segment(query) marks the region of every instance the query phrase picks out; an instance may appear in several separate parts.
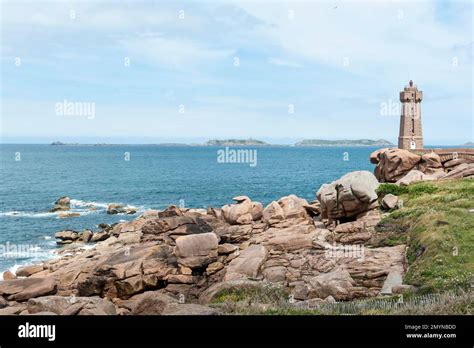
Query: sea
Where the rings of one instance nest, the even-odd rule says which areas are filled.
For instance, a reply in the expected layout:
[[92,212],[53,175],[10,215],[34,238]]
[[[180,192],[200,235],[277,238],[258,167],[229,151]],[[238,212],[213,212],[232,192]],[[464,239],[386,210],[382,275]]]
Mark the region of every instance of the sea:
[[[293,194],[311,201],[316,199],[316,192],[322,184],[332,182],[350,171],[363,170],[373,171],[374,165],[369,162],[369,154],[377,148],[369,147],[315,147],[269,146],[231,148],[208,146],[111,145],[34,145],[0,144],[0,271],[9,270],[15,271],[18,267],[57,257],[57,248],[54,236],[55,232],[67,229],[79,231],[86,229],[97,230],[100,223],[112,223],[134,219],[147,209],[163,209],[170,205],[192,208],[220,207],[231,202],[234,196],[245,195],[265,205],[286,195]],[[68,195],[71,199],[71,212],[78,212],[80,217],[60,218],[58,213],[49,213],[56,199]],[[109,203],[118,203],[138,207],[135,215],[107,215],[106,210]]]

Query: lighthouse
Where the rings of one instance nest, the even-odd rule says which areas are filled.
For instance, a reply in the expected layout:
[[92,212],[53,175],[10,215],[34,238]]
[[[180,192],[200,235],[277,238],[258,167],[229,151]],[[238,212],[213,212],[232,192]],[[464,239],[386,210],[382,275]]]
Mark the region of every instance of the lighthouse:
[[410,150],[416,150],[423,149],[423,142],[421,116],[421,102],[423,98],[423,92],[419,91],[416,85],[414,85],[412,80],[410,80],[409,85],[405,86],[404,90],[400,92],[401,111],[400,124],[398,143],[398,147],[401,149]]

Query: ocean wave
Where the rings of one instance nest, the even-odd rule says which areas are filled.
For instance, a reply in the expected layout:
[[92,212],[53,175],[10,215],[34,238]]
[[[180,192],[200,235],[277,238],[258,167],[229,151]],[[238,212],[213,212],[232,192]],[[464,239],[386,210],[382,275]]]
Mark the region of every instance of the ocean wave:
[[109,204],[108,203],[91,201],[86,201],[74,199],[71,199],[70,204],[72,209],[73,208],[98,208],[107,209],[107,208]]
[[[80,216],[99,213],[104,213],[107,209],[109,203],[71,199],[70,210],[65,211],[47,212],[18,211],[12,211],[0,212],[0,217],[10,217],[33,218],[62,218],[61,215],[64,214],[72,214],[76,213],[81,215]],[[135,206],[124,204],[122,204],[126,207],[132,207],[137,210],[137,214],[129,214],[130,215],[138,215],[144,212],[147,208],[143,206]],[[129,215],[124,213],[120,213],[116,215]]]
[[57,215],[57,213],[49,212],[29,212],[13,211],[10,211],[6,212],[0,212],[0,216],[15,217],[21,217],[36,218],[53,217]]
[[25,251],[21,250],[17,251],[9,251],[4,253],[0,255],[0,259],[4,258],[7,259],[14,259],[14,265],[10,266],[5,269],[0,270],[0,280],[3,280],[3,273],[7,270],[15,274],[18,268],[26,266],[38,264],[50,260],[55,259],[61,257],[57,254],[55,249],[43,249],[38,246],[34,246]]

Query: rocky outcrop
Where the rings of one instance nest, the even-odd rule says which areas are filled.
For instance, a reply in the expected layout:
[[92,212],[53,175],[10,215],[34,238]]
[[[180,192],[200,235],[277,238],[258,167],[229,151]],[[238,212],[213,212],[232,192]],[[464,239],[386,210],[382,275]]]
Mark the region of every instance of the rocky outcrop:
[[346,268],[342,266],[339,266],[331,271],[311,278],[309,281],[309,292],[312,296],[309,297],[326,298],[330,296],[337,300],[346,300],[351,299],[351,294],[350,290],[355,286],[355,282]]
[[436,179],[430,175],[427,175],[420,171],[415,169],[413,169],[400,179],[396,182],[397,185],[404,186],[410,185],[412,183],[422,181],[431,181]]
[[52,278],[34,278],[30,277],[28,278],[17,279],[2,281],[0,284],[0,296],[2,296],[10,301],[24,301],[36,297],[47,295],[56,292],[56,281]]
[[[61,244],[68,244],[58,251],[60,257],[37,265],[24,267],[18,270],[18,279],[5,279],[0,285],[0,313],[17,314],[33,314],[44,313],[64,315],[98,314],[107,315],[179,315],[183,314],[214,315],[222,312],[208,306],[224,291],[251,289],[276,285],[305,305],[329,301],[378,296],[385,284],[399,285],[385,279],[392,271],[404,275],[405,245],[384,248],[369,247],[376,236],[375,225],[380,221],[382,212],[377,207],[377,180],[370,172],[353,172],[330,184],[323,185],[318,192],[318,201],[311,203],[294,195],[289,195],[271,203],[265,208],[244,196],[234,198],[237,203],[221,208],[210,208],[206,210],[182,209],[172,206],[163,211],[149,211],[133,220],[110,225],[101,224],[98,231],[60,231],[55,236]],[[93,248],[81,248],[81,243],[95,243]],[[392,201],[384,203],[386,207],[394,205]]]
[[70,210],[70,204],[71,200],[69,197],[65,196],[60,198],[54,203],[54,207],[50,210],[50,212],[65,211]]
[[[454,152],[452,156],[443,155],[444,160],[434,151],[425,153],[420,155],[410,151],[399,149],[391,148],[389,149],[380,149],[373,152],[370,156],[371,163],[376,164],[374,174],[380,182],[402,183],[402,185],[407,185],[411,182],[430,180],[450,179],[468,177],[473,175],[471,170],[467,169],[474,167],[474,151],[471,156],[459,158]],[[456,173],[449,174],[454,171]]]
[[[11,272],[12,271],[6,270],[8,271],[3,272],[3,280],[9,280],[16,279],[17,277],[16,275]],[[0,301],[1,303],[1,298]]]
[[180,265],[191,268],[203,267],[217,260],[218,252],[218,239],[215,233],[209,233],[197,234],[178,237],[176,240],[176,245],[174,252],[178,259],[177,260]]
[[116,214],[127,214],[132,215],[137,213],[138,209],[132,206],[125,206],[121,204],[112,203],[108,205],[107,210],[107,214],[115,215]]
[[261,203],[257,202],[252,202],[249,197],[245,196],[237,196],[232,199],[237,203],[229,205],[222,206],[222,215],[226,222],[233,224],[248,224],[252,222],[261,218],[263,211],[263,207]]
[[16,272],[16,276],[21,277],[28,277],[36,273],[43,271],[43,269],[44,269],[42,264],[39,264],[35,265],[31,265],[18,268]]
[[71,230],[65,230],[55,233],[55,238],[59,240],[57,240],[57,244],[69,244],[73,242],[79,238],[79,233],[75,231]]
[[456,167],[441,179],[457,179],[466,177],[470,177],[474,176],[474,163],[462,163]]
[[422,173],[430,175],[436,172],[443,171],[443,167],[440,156],[434,152],[430,152],[432,153],[427,153],[422,155],[417,167],[419,171],[423,172]]
[[351,218],[370,209],[376,205],[377,199],[376,190],[379,184],[374,175],[366,171],[360,171],[347,174],[331,184],[323,184],[316,194],[321,205],[321,214],[323,218],[327,218],[333,220],[344,218]]
[[308,214],[306,208],[304,208],[308,206],[308,202],[304,199],[300,198],[295,195],[290,195],[282,198],[278,201],[274,201],[267,205],[263,211],[263,221],[272,224],[280,221],[285,219],[298,218],[304,218],[308,217]]
[[261,268],[267,256],[267,251],[264,246],[258,245],[252,245],[241,252],[239,256],[234,259],[229,263],[224,280],[225,281],[235,280],[240,279],[254,279],[258,277]]
[[[421,160],[421,156],[406,150],[400,149],[390,149],[377,153],[378,162],[374,173],[379,182],[395,182],[404,176],[418,164]],[[371,160],[374,158],[374,152],[371,156]]]
[[38,298],[33,298],[28,300],[26,308],[30,315],[45,312],[49,312],[61,315],[116,315],[116,308],[112,302],[98,297],[54,296],[45,296]]

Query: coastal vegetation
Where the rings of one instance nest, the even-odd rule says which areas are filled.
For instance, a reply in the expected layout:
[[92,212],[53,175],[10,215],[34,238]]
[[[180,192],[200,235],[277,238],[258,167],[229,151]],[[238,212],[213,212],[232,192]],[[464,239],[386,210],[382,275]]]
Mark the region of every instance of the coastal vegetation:
[[420,288],[424,292],[438,292],[461,287],[467,289],[472,286],[474,278],[474,181],[470,179],[414,183],[408,186],[399,186],[392,184],[382,184],[378,190],[379,197],[389,193],[396,194],[404,201],[403,209],[393,211],[381,221],[378,227],[380,231],[389,229],[403,232],[385,239],[385,244],[391,246],[407,242],[407,249],[408,272],[405,276],[405,281]]

